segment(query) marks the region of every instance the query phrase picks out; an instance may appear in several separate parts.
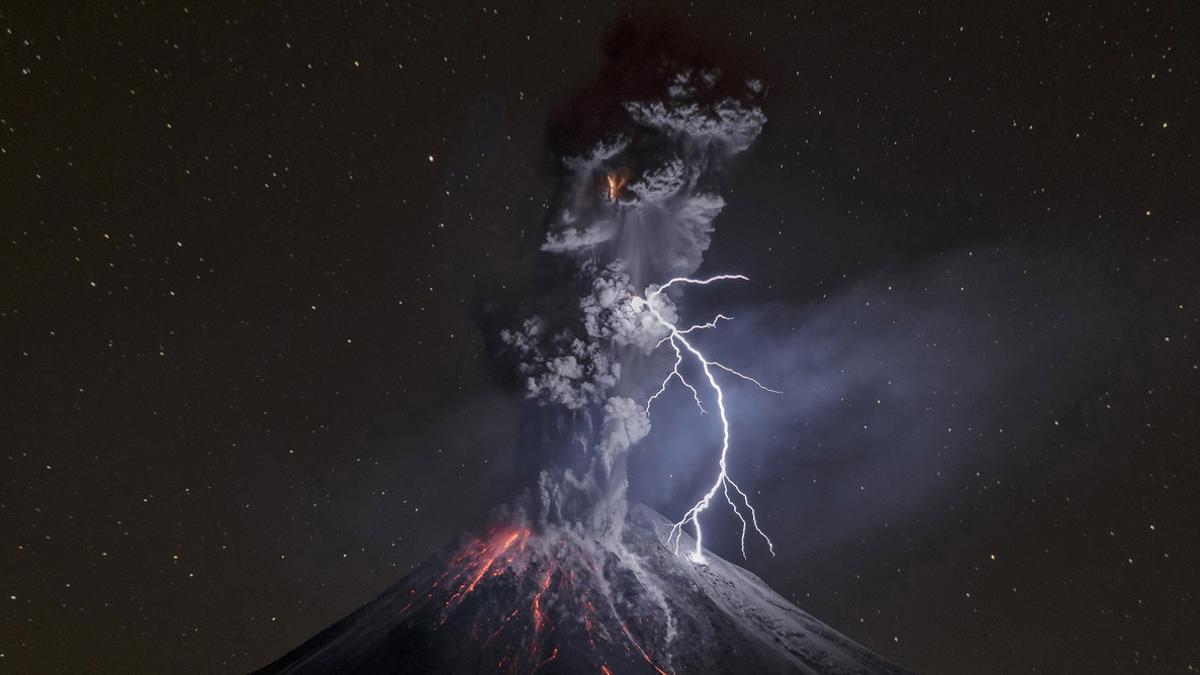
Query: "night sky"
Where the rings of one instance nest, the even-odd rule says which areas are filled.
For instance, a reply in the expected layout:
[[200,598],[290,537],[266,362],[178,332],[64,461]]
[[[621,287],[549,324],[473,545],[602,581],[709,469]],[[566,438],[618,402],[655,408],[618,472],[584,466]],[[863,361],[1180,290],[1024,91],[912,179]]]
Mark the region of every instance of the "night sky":
[[[0,587],[0,670],[7,672],[242,672],[269,662],[391,585],[514,495],[527,478],[517,457],[521,390],[487,334],[538,292],[545,218],[558,180],[547,124],[602,68],[604,34],[630,10],[607,4],[346,3],[338,6],[140,2],[70,8],[22,2],[0,9]],[[711,343],[725,356],[788,393],[768,400],[737,388],[735,429],[748,443],[737,467],[779,554],[752,545],[746,566],[805,610],[897,663],[923,673],[1193,672],[1200,667],[1200,537],[1198,188],[1199,12],[1192,3],[1075,3],[1059,9],[983,2],[942,6],[701,2],[633,20],[666,22],[769,84],[764,134],[724,171],[727,204],[701,271],[745,273],[753,282],[694,299],[696,312],[720,309],[740,318]],[[674,518],[694,500],[698,483],[673,473],[667,448],[691,434],[682,404],[663,416],[632,463],[632,495]],[[739,561],[733,525],[714,515],[713,550]]]

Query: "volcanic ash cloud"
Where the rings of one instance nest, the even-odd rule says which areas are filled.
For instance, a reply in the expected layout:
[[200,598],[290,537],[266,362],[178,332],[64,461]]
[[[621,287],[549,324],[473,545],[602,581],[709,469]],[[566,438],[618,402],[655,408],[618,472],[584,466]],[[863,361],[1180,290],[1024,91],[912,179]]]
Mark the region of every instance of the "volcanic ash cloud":
[[[579,153],[560,158],[564,173],[542,251],[569,259],[571,275],[556,292],[569,300],[555,303],[501,334],[528,397],[536,406],[558,410],[554,426],[567,429],[569,438],[539,478],[539,509],[542,520],[582,523],[599,532],[619,527],[625,516],[626,453],[649,433],[650,421],[639,403],[659,382],[629,375],[649,369],[629,367],[644,362],[669,332],[645,304],[646,288],[698,270],[725,200],[716,192],[718,174],[726,161],[747,148],[760,133],[766,118],[759,105],[765,89],[758,80],[729,81],[718,68],[693,68],[663,60],[654,75],[654,95],[633,97],[613,105],[622,124],[601,132]],[[654,295],[655,310],[669,322],[677,321],[676,300],[665,293]]]

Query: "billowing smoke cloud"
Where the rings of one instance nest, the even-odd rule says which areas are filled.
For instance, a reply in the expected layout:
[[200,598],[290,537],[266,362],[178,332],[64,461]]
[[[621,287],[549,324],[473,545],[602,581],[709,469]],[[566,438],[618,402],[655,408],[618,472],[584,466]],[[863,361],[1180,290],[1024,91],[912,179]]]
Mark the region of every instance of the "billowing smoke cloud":
[[[728,159],[747,148],[759,134],[766,120],[759,103],[766,90],[760,81],[728,75],[713,65],[700,66],[661,54],[645,56],[645,44],[637,44],[636,86],[619,91],[620,100],[598,103],[593,91],[581,97],[608,126],[591,131],[589,141],[573,136],[561,160],[562,179],[541,250],[568,260],[571,277],[554,290],[556,301],[500,334],[529,400],[536,406],[563,410],[556,424],[572,436],[551,454],[553,465],[542,472],[538,488],[541,516],[546,519],[588,523],[601,531],[623,522],[627,452],[650,432],[650,420],[635,399],[643,399],[651,385],[630,376],[668,333],[642,302],[647,286],[696,272],[709,245],[714,221],[725,205],[716,188],[718,174]],[[598,81],[612,80],[614,71],[631,68],[630,58],[617,51]],[[655,309],[670,322],[678,316],[671,297],[657,296]]]
[[[715,173],[725,159],[746,149],[761,131],[766,119],[757,102],[765,90],[759,80],[749,80],[729,87],[718,68],[693,69],[667,61],[661,63],[662,80],[659,98],[622,101],[628,127],[598,140],[583,156],[564,158],[565,176],[560,202],[542,250],[596,260],[617,261],[635,284],[643,285],[695,272],[710,243],[713,222],[724,207],[724,199],[711,188]],[[617,191],[606,190],[611,175],[629,181]]]
[[582,339],[568,329],[552,331],[543,317],[535,316],[525,320],[520,330],[505,330],[501,336],[503,341],[511,347],[519,360],[518,371],[525,379],[526,395],[540,404],[557,404],[573,410],[600,402],[620,378],[620,366],[598,342]]
[[600,440],[596,445],[596,455],[605,474],[609,474],[622,453],[648,435],[650,428],[648,416],[644,415],[640,406],[630,398],[622,397],[611,397],[605,405],[603,422],[601,427]]

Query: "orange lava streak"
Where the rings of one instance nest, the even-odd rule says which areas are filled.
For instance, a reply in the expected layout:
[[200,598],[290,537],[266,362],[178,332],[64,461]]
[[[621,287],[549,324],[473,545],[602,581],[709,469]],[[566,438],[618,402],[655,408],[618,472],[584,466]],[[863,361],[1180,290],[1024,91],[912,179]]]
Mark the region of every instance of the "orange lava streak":
[[485,647],[500,634],[512,619],[518,614],[518,610],[514,609],[505,619],[503,619],[499,626],[491,636],[483,643],[483,647]]
[[[473,591],[481,580],[496,562],[498,558],[508,550],[518,538],[528,537],[529,530],[518,530],[513,532],[502,542],[490,551],[490,554],[480,567],[470,582],[461,586],[457,592],[447,601],[446,607],[459,602]],[[488,551],[487,546],[480,555],[486,555]]]
[[602,665],[600,669],[600,670],[603,675],[612,675],[612,672],[606,665]]
[[596,642],[593,633],[594,626],[593,621],[593,617],[597,611],[589,600],[585,597],[583,601],[584,610],[583,619],[588,640],[593,650],[597,649]]
[[533,598],[531,605],[533,617],[533,625],[534,633],[531,648],[530,656],[531,660],[536,661],[540,645],[540,636],[546,620],[546,616],[542,610],[541,603],[542,596],[549,588],[554,570],[553,567],[547,569],[539,589]]
[[622,628],[626,636],[646,662],[650,664],[657,672],[660,675],[670,675],[657,665],[630,632],[626,623],[622,623]]

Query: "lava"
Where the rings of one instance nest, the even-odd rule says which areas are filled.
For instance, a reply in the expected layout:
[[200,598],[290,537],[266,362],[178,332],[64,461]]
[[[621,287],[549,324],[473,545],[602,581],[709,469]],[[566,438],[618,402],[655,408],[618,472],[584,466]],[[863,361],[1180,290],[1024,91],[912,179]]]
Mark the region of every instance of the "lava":
[[668,675],[668,673],[657,665],[646,650],[642,646],[634,637],[630,631],[626,623],[622,623],[622,628],[625,635],[631,644],[635,647],[637,651],[644,660],[654,668],[659,675]]
[[[667,670],[658,665],[621,616],[613,600],[594,590],[603,574],[577,543],[561,538],[551,553],[532,543],[533,531],[523,528],[503,528],[465,543],[449,561],[448,569],[432,581],[424,592],[410,588],[400,614],[415,610],[432,600],[440,615],[433,625],[440,630],[461,607],[461,620],[483,657],[489,658],[498,670],[510,673],[533,672],[562,657],[564,644],[573,644],[584,649],[583,657],[604,671],[609,667],[604,661],[605,645],[618,646],[633,659],[642,659],[660,675],[667,675]],[[511,597],[515,589],[516,595],[511,604],[489,619],[479,605],[462,607],[469,597]],[[502,583],[501,596],[482,589],[493,583]],[[577,617],[578,623],[569,622],[565,628],[557,624],[556,617]]]
[[480,554],[473,559],[473,563],[477,565],[477,571],[472,575],[469,583],[465,582],[460,586],[458,591],[446,602],[446,607],[461,603],[462,599],[474,591],[480,581],[488,572],[502,555],[519,539],[523,541],[529,537],[530,531],[526,529],[514,531],[506,537],[498,538],[500,543],[494,543],[484,546]]
[[511,620],[517,616],[520,610],[519,609],[515,609],[502,620],[497,628],[483,644],[482,646],[486,647],[493,640],[500,635],[500,634],[511,621]]
[[542,597],[549,588],[555,568],[551,567],[547,569],[540,587],[534,596],[531,605],[533,621],[533,627],[534,633],[531,648],[531,659],[536,660],[539,651],[541,634],[547,620],[541,604]]

